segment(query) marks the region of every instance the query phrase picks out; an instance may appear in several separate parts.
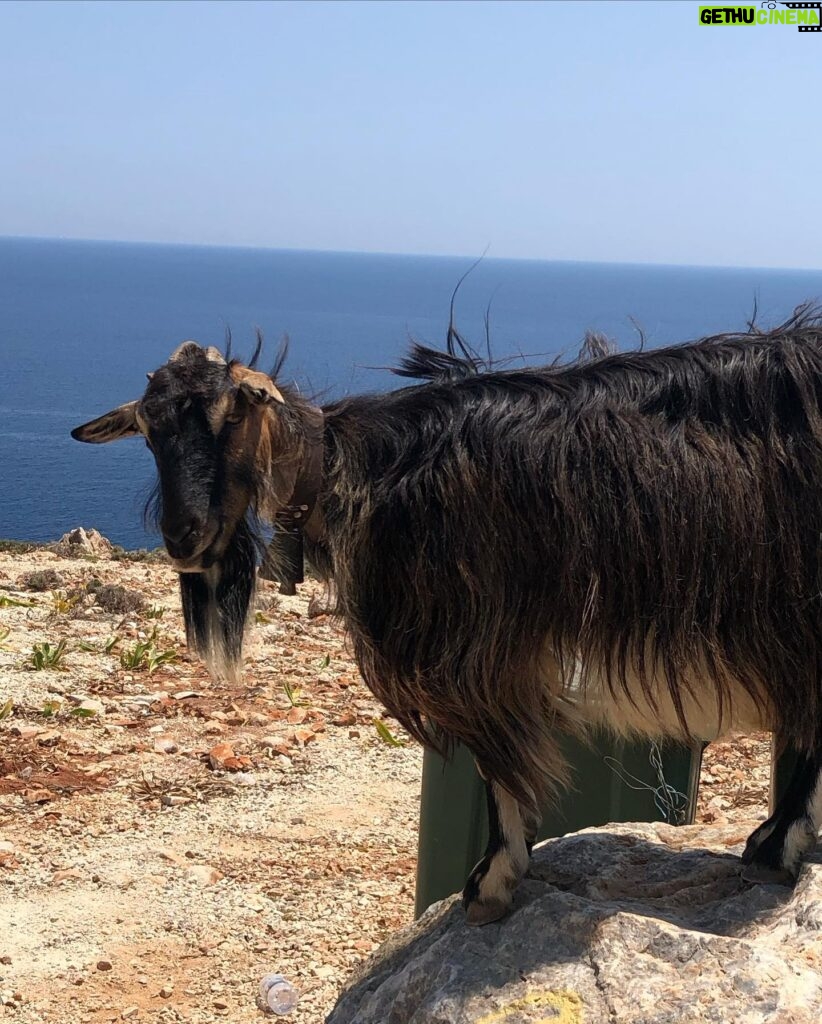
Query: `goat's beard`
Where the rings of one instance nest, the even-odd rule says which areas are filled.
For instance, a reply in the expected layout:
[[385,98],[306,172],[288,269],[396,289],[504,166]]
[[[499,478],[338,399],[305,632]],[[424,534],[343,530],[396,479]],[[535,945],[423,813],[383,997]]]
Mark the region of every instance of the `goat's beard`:
[[242,649],[245,624],[254,590],[259,541],[250,523],[243,519],[238,525],[220,558],[205,571],[179,574],[182,605],[188,647],[206,662],[212,676],[234,682],[240,679],[242,667]]

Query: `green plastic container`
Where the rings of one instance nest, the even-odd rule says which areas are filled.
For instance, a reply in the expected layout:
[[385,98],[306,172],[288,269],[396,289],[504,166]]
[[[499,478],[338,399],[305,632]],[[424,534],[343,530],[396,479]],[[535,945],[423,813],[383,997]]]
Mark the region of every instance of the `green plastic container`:
[[[424,754],[415,914],[420,915],[430,904],[461,889],[472,868],[483,856],[487,839],[487,815],[484,784],[477,773],[472,758],[465,748],[458,747],[450,763],[429,751]],[[545,810],[539,840],[610,822],[666,820],[651,791],[624,782],[629,775],[651,786],[657,786],[657,774],[650,761],[651,749],[649,743],[632,743],[605,736],[590,748],[568,737],[562,747],[574,770],[575,788],[564,794],[558,804]],[[678,824],[690,824],[694,820],[703,745],[691,747],[670,744],[660,748],[662,770],[666,783],[686,797],[680,811]],[[792,747],[782,749],[774,737],[771,747],[770,809],[771,813],[790,780],[798,755]],[[616,773],[607,758],[620,765],[622,778]]]
[[[485,787],[466,748],[458,747],[449,763],[431,751],[425,751],[422,784],[416,900],[416,915],[421,914],[430,904],[461,889],[470,872],[483,855],[487,839],[487,817]],[[630,742],[603,735],[590,747],[569,737],[563,740],[562,746],[574,772],[574,789],[564,793],[557,805],[544,809],[542,826],[537,838],[541,840],[609,822],[667,820],[663,811],[657,806],[653,792],[638,785],[659,786],[657,774],[650,761],[652,748],[648,742]],[[659,748],[664,782],[684,796],[676,824],[693,823],[703,746],[689,747],[668,743]]]

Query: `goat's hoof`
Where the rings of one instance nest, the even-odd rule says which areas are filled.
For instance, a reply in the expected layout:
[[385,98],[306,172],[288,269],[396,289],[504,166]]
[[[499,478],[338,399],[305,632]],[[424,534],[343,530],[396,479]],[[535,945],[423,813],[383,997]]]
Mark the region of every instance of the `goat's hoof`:
[[757,884],[777,884],[792,887],[796,882],[799,873],[784,867],[773,867],[753,861],[744,865],[741,876],[744,881]]
[[465,905],[466,921],[469,925],[477,927],[497,921],[507,914],[512,902],[492,897],[487,899],[475,898]]
[[758,850],[774,831],[774,827],[772,823],[768,821],[754,831],[748,838],[743,852],[741,858],[743,864],[751,864],[755,859]]

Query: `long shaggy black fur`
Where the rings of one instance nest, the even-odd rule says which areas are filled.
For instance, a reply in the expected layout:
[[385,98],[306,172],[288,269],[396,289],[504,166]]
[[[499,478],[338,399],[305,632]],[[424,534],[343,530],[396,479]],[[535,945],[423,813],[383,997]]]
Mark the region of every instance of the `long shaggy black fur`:
[[204,573],[183,573],[179,575],[182,606],[188,646],[209,663],[225,671],[240,662],[246,620],[254,589],[256,567],[261,546],[259,535],[247,518],[240,523],[219,563]]
[[819,312],[804,308],[775,331],[720,335],[677,347],[603,355],[599,344],[586,358],[564,367],[481,372],[476,361],[417,347],[400,370],[428,381],[387,395],[349,398],[325,407],[326,481],[321,503],[327,531],[313,558],[333,576],[364,679],[402,724],[424,742],[464,741],[487,774],[527,801],[556,782],[561,770],[547,764],[551,726],[564,723],[563,704],[545,693],[541,663],[547,650],[568,680],[603,672],[616,695],[634,675],[652,703],[655,677],[668,690],[686,733],[685,700],[699,666],[701,697],[728,713],[730,680],[735,680],[764,708],[774,728],[806,751],[819,747],[822,707],[822,321]]

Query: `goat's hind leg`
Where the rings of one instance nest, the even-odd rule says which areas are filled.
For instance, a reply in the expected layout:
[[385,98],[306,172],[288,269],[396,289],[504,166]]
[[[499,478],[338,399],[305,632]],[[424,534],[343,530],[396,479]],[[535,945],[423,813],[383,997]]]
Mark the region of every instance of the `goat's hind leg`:
[[539,823],[539,814],[535,800],[533,805],[524,805],[496,782],[486,780],[486,792],[488,808],[489,839],[485,855],[472,871],[463,891],[463,902],[468,923],[474,925],[483,925],[501,918],[510,908],[515,890],[527,870]]
[[745,880],[753,882],[771,882],[790,885],[796,882],[803,857],[814,849],[822,822],[822,750],[799,756],[788,786],[770,818],[755,830],[748,840],[742,858],[744,866],[742,876]]

